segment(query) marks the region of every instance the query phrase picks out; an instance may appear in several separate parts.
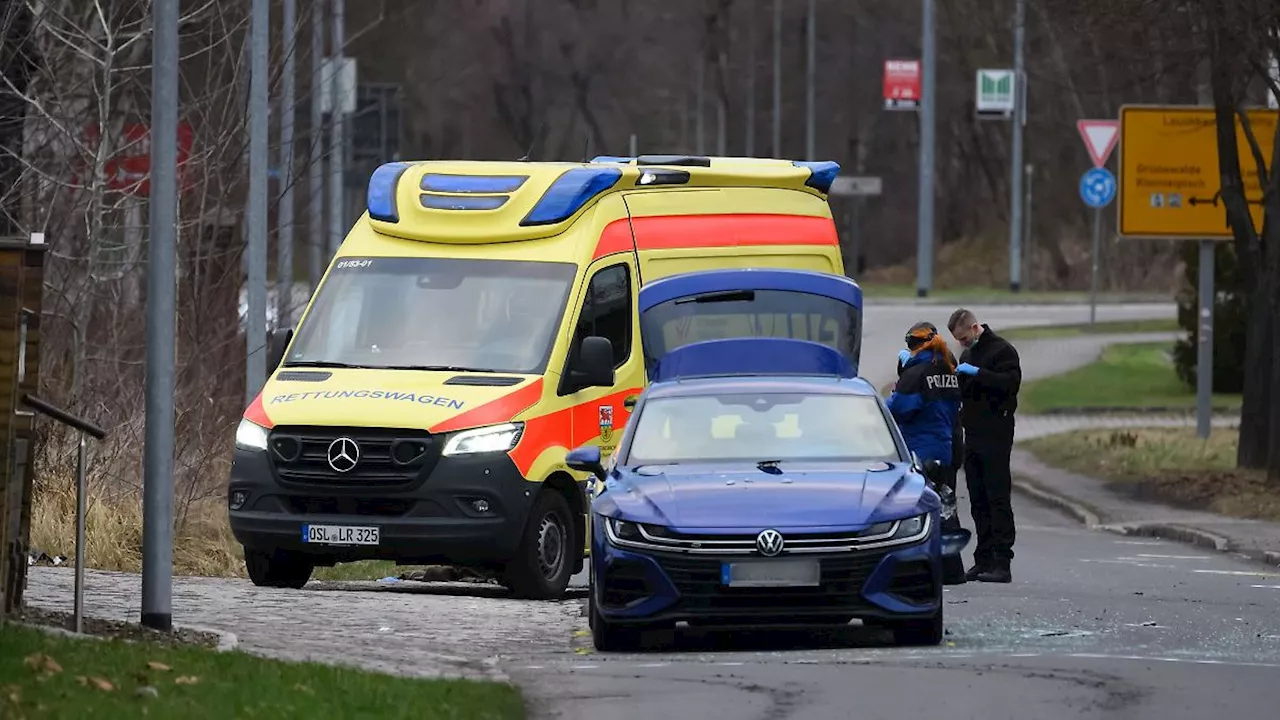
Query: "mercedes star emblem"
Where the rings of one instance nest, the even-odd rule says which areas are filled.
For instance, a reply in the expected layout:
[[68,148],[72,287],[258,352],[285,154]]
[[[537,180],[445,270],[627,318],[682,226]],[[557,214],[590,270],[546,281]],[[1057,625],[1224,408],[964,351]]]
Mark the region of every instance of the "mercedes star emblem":
[[782,536],[778,531],[771,529],[766,529],[759,534],[756,539],[756,544],[757,548],[761,554],[767,557],[772,557],[778,555],[782,550],[784,546],[784,540]]
[[327,456],[328,463],[333,470],[340,473],[345,473],[354,469],[359,461],[360,451],[358,444],[352,439],[347,437],[340,437],[332,442],[328,447]]

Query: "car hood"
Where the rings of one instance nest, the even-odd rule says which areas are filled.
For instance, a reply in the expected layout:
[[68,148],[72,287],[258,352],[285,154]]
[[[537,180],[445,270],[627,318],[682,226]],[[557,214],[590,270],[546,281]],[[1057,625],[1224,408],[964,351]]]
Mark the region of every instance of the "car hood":
[[597,512],[630,520],[667,526],[682,531],[782,528],[794,530],[852,528],[925,512],[939,506],[937,496],[929,491],[922,476],[910,471],[909,463],[821,464],[781,464],[777,475],[749,466],[673,465],[615,469],[595,503]]

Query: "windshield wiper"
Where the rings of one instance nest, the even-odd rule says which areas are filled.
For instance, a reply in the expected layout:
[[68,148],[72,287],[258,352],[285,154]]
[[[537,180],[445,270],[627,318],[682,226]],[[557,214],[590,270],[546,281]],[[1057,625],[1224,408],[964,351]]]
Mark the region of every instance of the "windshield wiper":
[[686,297],[675,300],[674,305],[680,305],[691,303],[743,302],[755,300],[755,291],[751,290],[731,290],[716,292],[706,293],[691,297]]
[[772,474],[779,474],[782,472],[777,466],[783,461],[779,459],[773,460],[762,460],[757,462],[757,466],[761,471]]
[[447,365],[392,365],[390,366],[377,366],[376,369],[400,370],[425,371],[471,372],[476,373],[500,373],[497,369],[481,368],[476,368]]
[[295,362],[284,362],[283,367],[287,368],[302,367],[325,368],[347,368],[351,369],[364,367],[356,365],[334,361],[297,361]]

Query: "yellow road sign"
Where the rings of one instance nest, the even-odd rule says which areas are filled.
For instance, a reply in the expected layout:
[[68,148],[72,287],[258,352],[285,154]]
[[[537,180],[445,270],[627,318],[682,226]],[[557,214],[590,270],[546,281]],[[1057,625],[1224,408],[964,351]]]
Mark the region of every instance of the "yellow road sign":
[[[1212,106],[1157,106],[1127,105],[1120,108],[1118,215],[1119,235],[1131,238],[1192,239],[1231,239],[1221,198],[1215,118]],[[1262,193],[1253,156],[1241,123],[1237,119],[1236,128],[1246,195],[1256,228],[1261,228],[1263,213],[1261,203]],[[1260,109],[1247,111],[1252,129],[1269,166],[1280,111]]]

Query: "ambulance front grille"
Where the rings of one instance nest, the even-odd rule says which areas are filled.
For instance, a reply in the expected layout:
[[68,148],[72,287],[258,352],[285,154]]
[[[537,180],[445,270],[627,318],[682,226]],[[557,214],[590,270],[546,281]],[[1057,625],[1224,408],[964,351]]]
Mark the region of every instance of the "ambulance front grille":
[[276,473],[281,482],[314,486],[392,487],[414,484],[426,477],[438,459],[439,449],[436,438],[421,430],[392,429],[311,427],[277,427],[271,433],[269,440],[269,458]]

